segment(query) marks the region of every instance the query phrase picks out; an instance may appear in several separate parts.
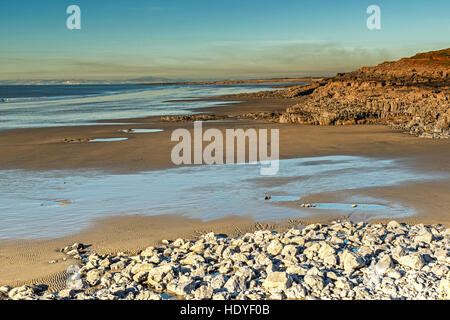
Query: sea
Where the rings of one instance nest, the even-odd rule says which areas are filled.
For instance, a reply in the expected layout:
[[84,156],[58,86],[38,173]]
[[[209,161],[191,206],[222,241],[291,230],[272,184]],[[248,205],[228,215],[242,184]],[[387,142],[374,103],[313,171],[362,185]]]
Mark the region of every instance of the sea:
[[107,120],[167,115],[192,114],[194,109],[213,106],[224,102],[198,101],[189,101],[197,98],[266,90],[275,90],[279,84],[271,83],[263,84],[204,85],[172,84],[147,85],[131,84],[77,85],[8,85],[0,86],[0,130],[62,126],[72,126],[94,124],[100,120]]

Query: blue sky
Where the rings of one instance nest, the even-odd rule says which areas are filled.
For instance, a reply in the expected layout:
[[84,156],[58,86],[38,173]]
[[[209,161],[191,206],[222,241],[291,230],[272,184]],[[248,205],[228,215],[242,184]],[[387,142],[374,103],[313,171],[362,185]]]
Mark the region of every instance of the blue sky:
[[[0,0],[0,80],[57,79],[90,79],[121,80],[145,77],[161,77],[182,79],[247,78],[281,76],[328,75],[414,54],[420,52],[450,47],[450,0],[423,1],[409,0],[370,1],[358,0],[341,1],[263,0],[109,0]],[[367,30],[366,25],[366,7],[376,3],[381,9],[381,30]],[[66,25],[66,8],[74,3],[81,8],[81,30],[67,30]]]

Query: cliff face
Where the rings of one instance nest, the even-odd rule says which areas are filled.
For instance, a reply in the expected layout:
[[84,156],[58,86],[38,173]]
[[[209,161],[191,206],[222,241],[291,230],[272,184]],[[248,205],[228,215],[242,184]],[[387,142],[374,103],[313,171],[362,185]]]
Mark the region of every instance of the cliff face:
[[386,62],[374,67],[364,67],[352,72],[338,75],[332,78],[285,90],[283,95],[287,97],[306,96],[304,101],[289,108],[280,116],[279,121],[283,123],[299,123],[323,125],[337,125],[375,123],[388,124],[408,131],[412,134],[423,137],[446,138],[450,136],[450,49],[418,54],[410,58],[406,58],[393,62]]

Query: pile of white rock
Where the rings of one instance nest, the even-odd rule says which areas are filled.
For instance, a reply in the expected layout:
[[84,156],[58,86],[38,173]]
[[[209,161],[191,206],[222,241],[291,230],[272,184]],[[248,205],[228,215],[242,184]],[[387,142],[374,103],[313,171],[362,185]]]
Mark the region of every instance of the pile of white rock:
[[25,286],[13,289],[6,287],[0,288],[0,294],[12,299],[218,299],[260,300],[265,299],[450,299],[450,230],[442,226],[406,225],[393,221],[388,224],[353,223],[348,221],[337,221],[328,225],[314,224],[280,233],[269,231],[257,231],[234,238],[210,233],[191,241],[180,239],[173,241],[163,240],[161,247],[149,247],[136,256],[131,256],[121,253],[114,255],[103,255],[86,251],[84,246],[78,243],[62,250],[80,259],[80,266],[73,266],[68,271],[67,288],[56,293],[46,292],[42,286]]

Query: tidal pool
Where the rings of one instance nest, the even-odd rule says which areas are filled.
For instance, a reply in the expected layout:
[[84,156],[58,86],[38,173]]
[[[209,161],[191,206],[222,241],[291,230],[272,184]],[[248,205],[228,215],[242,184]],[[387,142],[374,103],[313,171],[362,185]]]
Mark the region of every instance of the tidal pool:
[[394,208],[387,205],[376,204],[366,203],[361,204],[339,203],[319,203],[312,209],[329,210],[345,210],[349,212],[356,211],[384,211],[395,210]]
[[123,131],[121,132],[133,134],[134,133],[152,133],[165,131],[162,129],[125,129],[120,131]]
[[128,139],[129,138],[104,138],[100,139],[93,139],[88,141],[92,143],[101,142],[111,142],[124,141]]
[[[396,217],[414,214],[414,209],[380,199],[360,198],[357,193],[350,199],[341,199],[346,203],[324,203],[315,208],[300,208],[300,202],[294,206],[286,206],[284,201],[299,201],[302,197],[323,192],[336,192],[369,187],[380,187],[443,178],[432,173],[417,173],[394,160],[349,156],[330,156],[280,160],[280,170],[276,176],[260,176],[260,165],[251,164],[194,166],[132,174],[112,174],[91,170],[58,170],[37,172],[20,170],[0,170],[0,239],[23,238],[29,239],[58,237],[74,233],[90,226],[94,219],[111,216],[138,214],[144,215],[179,214],[204,220],[217,219],[231,214],[252,216],[259,221],[278,220],[304,217],[313,213],[327,214],[331,210],[344,213],[363,211],[372,216]],[[272,195],[272,201],[264,201],[264,195]],[[355,202],[359,207],[350,208]]]

